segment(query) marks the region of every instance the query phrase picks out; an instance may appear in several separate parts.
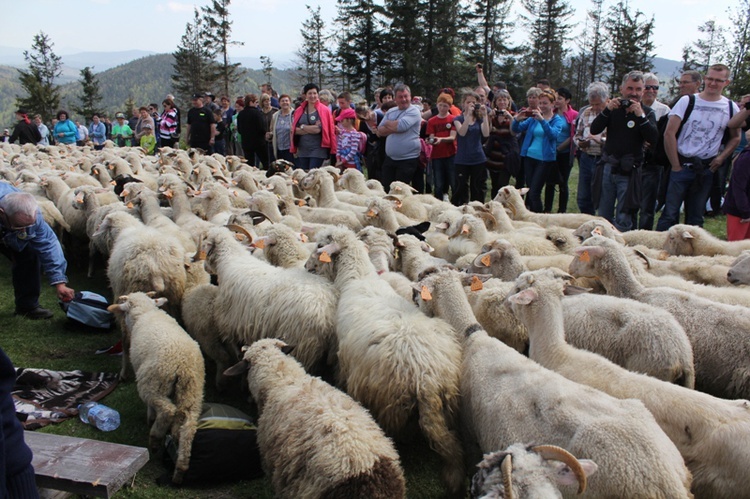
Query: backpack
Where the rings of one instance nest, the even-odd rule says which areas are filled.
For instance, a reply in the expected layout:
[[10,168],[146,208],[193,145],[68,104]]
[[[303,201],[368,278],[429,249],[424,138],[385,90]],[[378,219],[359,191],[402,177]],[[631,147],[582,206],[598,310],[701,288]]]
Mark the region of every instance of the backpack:
[[60,306],[70,320],[75,324],[89,327],[102,332],[106,332],[110,330],[113,324],[114,318],[113,314],[107,310],[109,304],[106,298],[98,294],[86,291],[76,292],[73,299],[69,302],[60,302]]

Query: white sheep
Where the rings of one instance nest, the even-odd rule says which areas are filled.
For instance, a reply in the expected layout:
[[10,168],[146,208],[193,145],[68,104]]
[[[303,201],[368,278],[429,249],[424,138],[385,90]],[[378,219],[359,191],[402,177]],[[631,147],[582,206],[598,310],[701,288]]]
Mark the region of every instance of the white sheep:
[[693,475],[692,491],[696,497],[725,498],[750,497],[750,477],[746,472],[750,462],[750,401],[742,400],[728,401],[624,370],[598,355],[566,345],[561,298],[567,287],[560,279],[545,270],[523,274],[516,282],[516,293],[508,298],[514,312],[526,324],[530,338],[530,358],[547,368],[559,373],[573,381],[587,385],[621,399],[634,398],[641,400],[654,416],[658,424],[676,445]]
[[683,327],[693,347],[696,378],[696,388],[716,396],[728,398],[750,398],[750,360],[745,352],[750,351],[750,338],[746,333],[750,328],[750,311],[746,307],[727,305],[699,297],[686,292],[664,287],[646,288],[637,280],[625,256],[617,243],[601,236],[586,239],[583,246],[576,249],[578,256],[571,264],[570,273],[576,276],[599,277],[608,293],[614,296],[630,298],[662,308],[671,313]]
[[720,240],[701,227],[679,224],[673,226],[668,230],[666,240],[664,244],[664,250],[673,255],[685,255],[689,256],[702,255],[710,256],[723,254],[725,255],[738,256],[741,252],[750,248],[750,240],[730,241],[732,242]]
[[362,242],[348,229],[332,228],[317,235],[318,246],[307,267],[313,270],[321,266],[330,268],[340,296],[336,319],[340,379],[347,392],[371,411],[378,422],[390,436],[404,431],[408,420],[418,412],[420,428],[430,444],[443,460],[443,481],[450,495],[460,494],[464,480],[463,453],[454,422],[454,417],[458,410],[460,349],[453,329],[442,320],[427,318],[411,303],[400,296],[384,281],[379,279]]
[[550,214],[534,213],[527,209],[522,198],[522,194],[529,192],[527,188],[519,190],[512,186],[506,185],[499,190],[494,200],[499,202],[511,210],[511,217],[515,220],[531,221],[543,227],[554,225],[572,229],[576,229],[582,224],[591,220],[604,220],[603,218],[581,213],[560,213]]
[[750,284],[750,257],[750,250],[745,250],[732,262],[726,276],[728,282],[734,285]]
[[316,377],[310,376],[296,360],[286,354],[290,349],[282,340],[262,339],[246,349],[242,361],[226,372],[231,375],[247,372],[248,385],[259,410],[258,427],[258,445],[263,461],[264,468],[272,483],[276,498],[318,498],[322,497],[400,499],[405,497],[405,481],[396,449],[367,411],[350,397]]
[[395,238],[382,229],[374,227],[366,227],[356,235],[358,238],[365,243],[370,260],[380,278],[384,280],[401,296],[408,301],[411,301],[412,291],[412,281],[402,273],[394,271],[397,265],[395,254],[396,253]]
[[296,345],[295,356],[309,372],[320,369],[335,344],[335,316],[338,296],[334,287],[324,279],[299,268],[286,269],[275,267],[252,256],[230,231],[222,227],[212,227],[201,239],[196,257],[205,260],[206,270],[217,275],[219,284],[213,315],[215,327],[222,339],[232,344],[245,345],[266,337],[278,338]]
[[205,375],[203,359],[198,344],[180,327],[176,321],[157,307],[167,302],[165,298],[152,299],[139,291],[120,298],[119,303],[110,306],[109,311],[123,315],[130,342],[130,357],[136,377],[137,389],[140,397],[148,407],[148,422],[152,423],[149,434],[149,444],[153,453],[163,448],[163,440],[168,430],[178,444],[177,459],[172,481],[180,484],[189,466],[192,444],[202,407]]
[[481,462],[477,465],[479,469],[473,477],[471,487],[471,498],[476,499],[526,497],[553,498],[562,497],[558,487],[562,485],[573,485],[577,483],[581,494],[586,491],[587,477],[596,471],[597,466],[593,461],[586,459],[578,460],[571,454],[558,446],[513,444],[504,450],[486,454]]
[[[478,451],[488,453],[503,449],[515,442],[542,442],[564,448],[579,458],[592,459],[598,466],[598,472],[588,480],[588,494],[592,497],[636,497],[665,498],[690,497],[690,474],[677,450],[640,401],[619,400],[591,388],[580,385],[544,368],[488,335],[475,320],[462,288],[462,277],[456,271],[443,271],[432,274],[420,284],[425,287],[418,294],[420,307],[427,313],[445,318],[463,337],[463,358],[461,372],[461,414],[466,446],[478,445]],[[563,497],[574,497],[575,491],[568,487],[562,487]]]
[[303,267],[310,255],[311,250],[306,247],[307,237],[303,234],[296,232],[286,225],[280,224],[273,224],[262,229],[262,236],[257,237],[253,242],[254,247],[262,249],[266,260],[271,264],[278,267],[286,268]]

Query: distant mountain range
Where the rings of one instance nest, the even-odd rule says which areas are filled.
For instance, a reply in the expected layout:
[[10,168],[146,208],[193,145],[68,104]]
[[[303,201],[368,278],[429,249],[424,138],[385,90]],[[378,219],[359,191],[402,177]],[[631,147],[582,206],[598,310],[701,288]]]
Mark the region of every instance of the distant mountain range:
[[[128,61],[101,71],[94,65],[94,71],[99,82],[102,98],[101,107],[111,115],[119,111],[125,112],[124,104],[130,97],[139,106],[154,103],[160,104],[167,93],[174,93],[171,78],[174,60],[172,54],[155,54]],[[25,66],[12,67],[8,65],[0,65],[0,124],[5,128],[14,124],[14,112],[16,108],[16,97],[24,93],[18,78],[18,69]],[[61,107],[73,113],[72,106],[80,104],[81,87],[80,82],[80,69],[65,65],[64,76],[60,78],[62,89]],[[262,71],[244,68],[245,74],[232,91],[232,98],[252,92],[259,93],[259,85],[266,81]],[[272,84],[279,93],[290,93],[299,86],[295,81],[295,73],[290,70],[274,70],[272,77]],[[66,55],[64,61],[81,60],[82,66],[93,65],[94,59],[85,59],[81,53],[81,58],[75,60]],[[189,106],[189,102],[177,102],[182,107]]]

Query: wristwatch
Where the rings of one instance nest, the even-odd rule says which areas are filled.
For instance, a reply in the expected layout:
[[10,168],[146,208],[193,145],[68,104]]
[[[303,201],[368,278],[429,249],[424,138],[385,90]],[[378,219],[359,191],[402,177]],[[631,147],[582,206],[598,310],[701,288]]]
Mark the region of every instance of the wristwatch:
[[300,129],[304,129],[305,127],[305,126],[303,123],[301,126],[300,124]]

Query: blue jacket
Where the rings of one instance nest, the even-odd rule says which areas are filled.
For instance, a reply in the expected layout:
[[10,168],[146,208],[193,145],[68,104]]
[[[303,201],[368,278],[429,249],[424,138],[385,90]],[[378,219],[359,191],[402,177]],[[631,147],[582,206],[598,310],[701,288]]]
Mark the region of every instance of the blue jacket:
[[557,144],[557,138],[563,126],[563,118],[555,113],[549,121],[545,120],[539,121],[532,117],[528,118],[522,122],[513,120],[511,127],[513,132],[517,134],[525,131],[525,135],[520,153],[523,157],[527,156],[527,152],[532,140],[534,127],[541,125],[544,131],[542,148],[543,156],[543,161],[548,162],[556,161],[557,154],[556,150]]
[[[58,121],[54,128],[53,132],[56,142],[63,144],[75,144],[77,139],[77,128],[74,122],[69,119],[62,121]],[[60,132],[64,134],[63,137],[59,137]]]
[[[50,284],[67,283],[66,271],[67,265],[61,246],[55,234],[43,218],[40,210],[37,210],[36,220],[33,226],[22,230],[11,230],[0,223],[0,238],[3,244],[13,251],[21,253],[28,245],[37,255]],[[0,199],[12,192],[21,192],[6,182],[0,182]]]
[[100,121],[98,125],[92,122],[89,127],[89,135],[95,145],[103,144],[106,140],[106,127],[104,123]]

